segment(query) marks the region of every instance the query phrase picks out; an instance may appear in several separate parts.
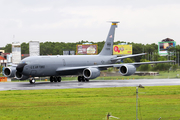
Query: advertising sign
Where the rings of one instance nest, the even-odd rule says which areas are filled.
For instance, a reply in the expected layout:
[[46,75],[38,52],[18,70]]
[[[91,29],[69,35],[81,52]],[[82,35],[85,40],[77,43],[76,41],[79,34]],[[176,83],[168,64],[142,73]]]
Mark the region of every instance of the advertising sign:
[[82,44],[84,45],[80,44],[82,45],[77,45],[77,49],[76,54],[79,55],[94,55],[98,54],[98,49],[97,44]]
[[168,55],[168,49],[172,47],[176,47],[176,42],[172,41],[168,42],[158,42],[158,51],[159,55]]
[[132,54],[132,45],[131,44],[129,45],[113,45],[113,55],[128,55]]

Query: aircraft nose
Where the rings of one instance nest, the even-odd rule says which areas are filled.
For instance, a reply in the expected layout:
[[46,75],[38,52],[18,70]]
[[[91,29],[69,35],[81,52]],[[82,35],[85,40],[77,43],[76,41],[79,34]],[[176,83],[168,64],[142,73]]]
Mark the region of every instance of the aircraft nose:
[[21,73],[22,72],[25,65],[28,65],[25,63],[20,63],[22,64],[18,64],[18,66],[16,68],[17,71]]

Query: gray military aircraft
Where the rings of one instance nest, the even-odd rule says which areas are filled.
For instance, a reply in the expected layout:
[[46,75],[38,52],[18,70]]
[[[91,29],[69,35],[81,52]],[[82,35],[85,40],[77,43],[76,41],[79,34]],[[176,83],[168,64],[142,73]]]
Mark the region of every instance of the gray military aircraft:
[[162,61],[144,62],[140,62],[121,64],[116,64],[119,62],[123,59],[132,57],[136,56],[145,55],[145,53],[130,55],[119,57],[117,55],[113,55],[113,46],[115,30],[116,27],[119,22],[112,22],[105,44],[101,52],[97,55],[77,55],[63,56],[59,55],[53,56],[36,56],[28,57],[24,59],[17,65],[12,66],[4,68],[4,75],[8,77],[15,77],[16,79],[23,80],[30,79],[29,82],[31,83],[35,83],[35,81],[34,77],[40,77],[49,76],[50,78],[50,82],[61,82],[61,77],[59,76],[72,75],[78,75],[78,81],[80,82],[89,81],[89,79],[93,79],[99,76],[100,76],[100,71],[103,70],[107,70],[107,68],[111,67],[115,67],[119,69],[120,74],[127,76],[134,74],[136,70],[136,68],[143,64],[165,63],[170,62],[174,62],[172,61]]

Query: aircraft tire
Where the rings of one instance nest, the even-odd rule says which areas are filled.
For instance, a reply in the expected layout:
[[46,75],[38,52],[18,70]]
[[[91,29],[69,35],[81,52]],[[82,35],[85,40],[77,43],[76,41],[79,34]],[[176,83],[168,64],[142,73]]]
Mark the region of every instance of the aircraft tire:
[[54,77],[52,75],[50,78],[50,82],[53,82],[54,81]]
[[86,80],[87,79],[83,76],[81,76],[82,80],[82,82],[85,82]]
[[57,82],[58,81],[58,77],[55,76],[54,78],[54,82]]
[[61,82],[61,77],[57,77],[57,81],[60,82]]
[[34,79],[32,79],[32,84],[35,84],[36,80]]
[[30,81],[29,79],[30,84],[33,84],[31,79]]
[[88,82],[89,82],[89,79],[85,78],[85,81]]
[[30,84],[35,84],[35,79],[33,78],[29,80]]
[[82,76],[78,76],[78,82],[81,82],[82,80]]

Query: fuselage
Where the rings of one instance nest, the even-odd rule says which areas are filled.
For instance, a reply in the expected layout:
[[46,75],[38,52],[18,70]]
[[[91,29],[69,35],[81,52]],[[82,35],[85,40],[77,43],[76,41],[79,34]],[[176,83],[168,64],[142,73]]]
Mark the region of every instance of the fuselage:
[[27,76],[35,77],[48,76],[56,76],[61,75],[59,76],[68,75],[77,75],[82,74],[82,70],[71,71],[71,70],[65,72],[61,71],[62,72],[57,72],[58,67],[59,68],[64,69],[62,68],[74,67],[89,66],[98,65],[113,64],[115,61],[112,62],[111,59],[117,57],[116,55],[107,56],[95,55],[73,55],[67,56],[57,55],[55,56],[40,56],[28,57],[22,60],[21,63],[25,63],[28,64],[24,66],[22,73],[23,74]]

